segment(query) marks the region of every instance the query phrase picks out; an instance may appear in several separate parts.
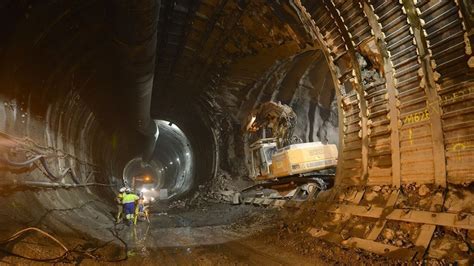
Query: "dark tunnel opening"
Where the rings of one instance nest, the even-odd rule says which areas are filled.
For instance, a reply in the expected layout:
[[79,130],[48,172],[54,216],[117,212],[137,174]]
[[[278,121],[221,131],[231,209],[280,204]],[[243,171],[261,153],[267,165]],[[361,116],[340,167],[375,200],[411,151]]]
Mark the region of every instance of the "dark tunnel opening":
[[196,176],[194,167],[195,161],[192,145],[182,130],[175,124],[171,122],[163,120],[157,120],[155,121],[159,134],[154,151],[150,161],[146,162],[140,157],[133,158],[125,166],[123,172],[123,184],[131,188],[144,194],[145,201],[168,200],[185,196],[189,191],[197,186],[196,181]]
[[[0,263],[56,262],[85,263],[117,262],[151,264],[159,261],[165,264],[236,264],[305,264],[371,263],[446,262],[472,263],[474,195],[473,132],[474,59],[472,52],[474,9],[469,1],[288,0],[280,1],[201,0],[139,0],[135,1],[69,0],[5,0],[0,2],[0,201]],[[247,122],[267,102],[288,106],[297,118],[290,121],[292,142],[280,145],[280,120],[250,132]],[[126,214],[139,216],[137,225],[126,225],[117,213],[126,206],[116,200],[122,186],[144,196],[144,205]],[[336,159],[326,159],[334,150],[304,155],[295,151],[315,144],[319,147],[337,147]],[[311,156],[328,163],[337,163],[335,174],[328,168],[303,171],[318,164]],[[281,164],[289,168],[280,177],[276,173]],[[317,182],[330,177],[332,188]]]

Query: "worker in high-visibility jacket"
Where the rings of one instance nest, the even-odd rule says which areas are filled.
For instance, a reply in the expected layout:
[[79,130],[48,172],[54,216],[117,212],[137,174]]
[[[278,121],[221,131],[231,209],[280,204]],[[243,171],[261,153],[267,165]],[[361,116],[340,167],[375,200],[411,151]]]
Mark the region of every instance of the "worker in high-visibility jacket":
[[139,199],[136,205],[135,210],[134,224],[136,224],[138,219],[138,218],[142,217],[149,223],[150,223],[147,206],[145,206],[145,200],[143,194],[144,193],[140,193]]
[[139,198],[136,194],[132,193],[132,192],[129,188],[128,190],[127,188],[126,193],[123,198],[123,205],[125,216],[127,221],[127,225],[129,225],[133,222],[134,218],[135,207],[135,203]]
[[119,193],[118,193],[116,198],[117,208],[117,212],[116,223],[120,223],[122,221],[123,217],[123,196],[125,195],[126,189],[127,188],[123,187],[121,189],[120,187]]

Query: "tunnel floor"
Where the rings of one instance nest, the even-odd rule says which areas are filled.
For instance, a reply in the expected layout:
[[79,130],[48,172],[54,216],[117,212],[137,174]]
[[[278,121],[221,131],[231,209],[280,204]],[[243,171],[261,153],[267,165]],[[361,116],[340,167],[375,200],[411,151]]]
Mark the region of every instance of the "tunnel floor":
[[229,208],[229,204],[212,204],[202,208],[187,210],[174,209],[152,214],[150,226],[143,222],[133,229],[124,228],[121,233],[133,252],[129,262],[134,262],[148,264],[159,263],[165,265],[184,265],[197,264],[201,265],[232,264],[274,264],[299,264],[304,261],[298,255],[272,245],[262,240],[261,236],[267,234],[280,214],[279,211],[243,205]]
[[[397,262],[368,253],[352,250],[328,243],[309,236],[303,228],[304,218],[295,219],[301,211],[273,208],[265,208],[248,205],[232,205],[225,203],[209,203],[193,206],[170,205],[166,203],[152,205],[150,216],[150,223],[141,220],[136,226],[128,226],[124,224],[115,225],[113,219],[114,210],[99,202],[92,202],[85,208],[61,210],[50,212],[51,219],[56,220],[58,224],[53,224],[46,219],[42,221],[44,230],[55,225],[54,232],[65,231],[53,236],[71,251],[64,256],[60,256],[64,252],[58,244],[42,235],[34,233],[25,235],[6,246],[10,253],[0,252],[0,264],[21,264],[34,262],[49,264],[53,262],[66,263],[78,263],[89,265],[111,263],[150,265],[306,265],[359,262],[363,263],[382,262]],[[95,209],[100,209],[95,215],[84,216],[85,212],[89,212],[88,208]],[[76,222],[68,225],[61,225],[60,217]],[[13,255],[20,254],[28,259]],[[67,231],[63,226],[69,227]]]

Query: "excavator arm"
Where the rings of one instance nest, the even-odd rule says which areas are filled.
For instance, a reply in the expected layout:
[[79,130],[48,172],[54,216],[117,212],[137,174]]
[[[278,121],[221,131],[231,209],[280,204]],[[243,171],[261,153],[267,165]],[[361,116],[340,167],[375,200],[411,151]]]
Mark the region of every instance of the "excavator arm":
[[[271,137],[276,139],[278,149],[286,146],[292,144],[293,133],[296,125],[297,117],[292,108],[287,105],[270,101],[262,104],[249,115],[247,124],[246,125],[246,131],[250,133],[257,133],[262,130],[265,132],[263,138]],[[265,134],[271,134],[269,136]]]

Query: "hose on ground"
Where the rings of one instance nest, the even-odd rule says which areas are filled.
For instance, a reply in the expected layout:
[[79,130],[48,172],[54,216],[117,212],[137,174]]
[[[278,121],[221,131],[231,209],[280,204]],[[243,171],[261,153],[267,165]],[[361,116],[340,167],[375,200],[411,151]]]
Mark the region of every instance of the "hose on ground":
[[18,257],[29,260],[41,262],[48,262],[60,260],[66,257],[67,255],[70,251],[64,244],[54,237],[52,236],[48,233],[38,228],[34,227],[28,227],[17,232],[5,240],[1,241],[0,244],[3,245],[8,243],[16,239],[25,233],[31,231],[35,231],[40,233],[44,235],[52,240],[56,243],[63,249],[64,249],[64,253],[60,256],[52,258],[41,259],[28,257],[18,254],[12,252],[7,250],[1,249],[1,251],[8,254],[13,256]]
[[[18,238],[27,232],[34,231],[38,232],[52,240],[60,246],[64,251],[62,255],[56,257],[50,258],[33,258],[18,254],[2,248],[1,247],[0,252],[16,257],[32,261],[41,262],[60,262],[66,259],[69,254],[74,253],[79,253],[87,256],[90,258],[100,262],[117,262],[124,261],[128,259],[128,246],[125,241],[118,236],[116,229],[110,230],[113,236],[117,239],[124,245],[125,249],[125,257],[113,260],[105,259],[99,257],[87,251],[77,250],[81,245],[77,245],[74,249],[69,249],[59,240],[48,233],[38,228],[34,227],[28,227],[17,232],[8,238],[4,240],[0,241],[0,245],[4,245]],[[110,241],[101,246],[104,247],[113,241]],[[97,250],[98,248],[94,249]]]

